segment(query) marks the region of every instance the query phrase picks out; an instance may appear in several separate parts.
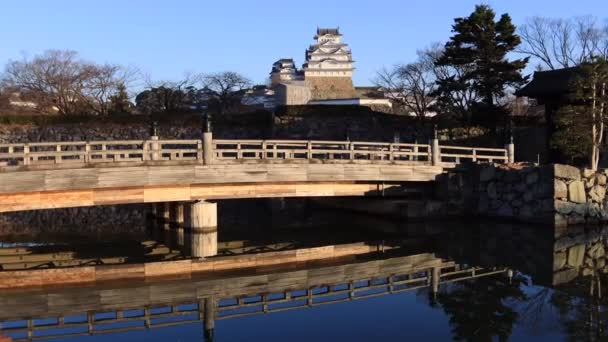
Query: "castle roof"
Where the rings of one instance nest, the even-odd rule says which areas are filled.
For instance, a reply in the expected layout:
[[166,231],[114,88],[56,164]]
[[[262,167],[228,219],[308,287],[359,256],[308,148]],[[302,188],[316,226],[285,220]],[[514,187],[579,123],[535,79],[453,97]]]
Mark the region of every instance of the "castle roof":
[[339,27],[337,28],[317,28],[317,36],[328,35],[337,35],[341,36],[341,34],[339,32]]

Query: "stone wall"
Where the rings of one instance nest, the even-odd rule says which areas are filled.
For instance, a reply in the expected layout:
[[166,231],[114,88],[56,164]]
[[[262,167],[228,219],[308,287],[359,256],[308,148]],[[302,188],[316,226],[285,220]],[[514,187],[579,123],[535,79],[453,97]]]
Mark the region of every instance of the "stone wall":
[[338,99],[347,99],[360,97],[354,88],[352,80],[350,77],[307,77],[305,81],[311,92],[311,100]]
[[606,171],[596,172],[586,169],[581,169],[567,165],[553,164],[540,167],[527,164],[520,164],[515,166],[495,165],[487,165],[479,167],[479,178],[477,212],[481,216],[512,219],[527,222],[553,224],[557,226],[563,226],[583,224],[596,224],[608,221],[608,204],[606,200],[607,176]]
[[0,235],[72,234],[76,235],[119,234],[128,234],[139,235],[145,233],[145,218],[144,209],[145,205],[135,204],[131,205],[83,207],[15,212],[11,213],[4,213],[0,215]]
[[575,229],[571,228],[562,232],[556,239],[553,260],[554,284],[559,284],[566,283],[580,276],[596,275],[608,273],[608,261],[606,257],[606,251],[608,248],[608,228],[591,227],[587,228],[579,227]]

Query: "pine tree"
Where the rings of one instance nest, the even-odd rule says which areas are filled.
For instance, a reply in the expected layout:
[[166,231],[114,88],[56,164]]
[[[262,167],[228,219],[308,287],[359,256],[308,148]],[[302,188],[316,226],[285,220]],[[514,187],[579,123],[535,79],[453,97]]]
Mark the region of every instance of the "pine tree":
[[118,114],[128,114],[132,112],[133,106],[128,95],[126,86],[123,84],[118,85],[116,93],[110,97],[110,108],[109,113],[113,115]]
[[516,28],[512,23],[509,14],[503,14],[498,21],[495,21],[495,13],[488,5],[477,5],[474,12],[467,18],[456,18],[452,30],[454,34],[446,44],[443,55],[437,60],[436,65],[440,67],[452,67],[463,71],[447,79],[439,80],[437,94],[438,98],[449,98],[454,90],[461,91],[464,86],[477,93],[481,101],[478,110],[489,114],[504,111],[504,109],[496,104],[496,99],[504,96],[507,87],[520,87],[527,80],[520,74],[527,64],[528,58],[509,61],[506,56],[520,44],[520,38],[515,32]]

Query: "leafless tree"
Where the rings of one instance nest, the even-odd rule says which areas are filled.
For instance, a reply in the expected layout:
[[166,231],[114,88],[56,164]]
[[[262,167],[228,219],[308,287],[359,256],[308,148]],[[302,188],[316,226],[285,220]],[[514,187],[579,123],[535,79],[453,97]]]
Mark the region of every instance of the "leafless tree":
[[430,111],[433,100],[431,94],[435,89],[435,85],[436,77],[433,71],[433,61],[425,51],[418,51],[418,57],[415,62],[407,64],[396,65],[389,69],[385,68],[378,72],[374,84],[385,90],[385,96],[391,99],[393,103],[404,110],[407,114],[412,113],[421,120],[425,118]]
[[49,50],[40,55],[36,55],[32,59],[24,58],[18,61],[9,61],[5,69],[2,85],[27,93],[37,104],[42,112],[54,107],[61,114],[91,113],[98,114],[107,114],[109,99],[117,90],[120,85],[127,85],[137,74],[136,69],[109,64],[101,65],[81,60],[78,56],[77,52],[68,50]]
[[564,19],[559,19],[540,17],[534,17],[527,19],[526,23],[518,28],[522,43],[518,52],[531,56],[538,60],[540,68],[556,69],[575,66],[594,57],[608,57],[608,24],[602,27],[597,18],[589,16]]
[[236,72],[226,71],[228,72],[223,72],[207,74],[202,77],[204,87],[206,88],[213,99],[216,102],[219,114],[223,114],[231,105],[235,103],[238,98],[240,93],[251,85],[251,81],[244,76]]
[[40,108],[56,107],[61,114],[71,114],[75,112],[80,94],[88,72],[77,58],[77,53],[73,51],[50,50],[30,60],[25,58],[20,61],[11,61],[6,65],[3,85],[17,89],[27,91],[35,96]]
[[121,86],[128,87],[128,85],[139,77],[139,71],[132,67],[125,67],[115,64],[108,64],[100,65],[88,64],[87,67],[90,71],[89,76],[86,81],[82,96],[82,101],[87,104],[90,112],[100,115],[107,115],[110,111],[111,101],[112,97],[118,93]]

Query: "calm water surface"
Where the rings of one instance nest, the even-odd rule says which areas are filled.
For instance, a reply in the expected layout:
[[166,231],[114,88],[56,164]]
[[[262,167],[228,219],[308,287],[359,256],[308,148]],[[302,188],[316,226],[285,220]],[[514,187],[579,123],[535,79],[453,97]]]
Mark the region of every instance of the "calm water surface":
[[[551,228],[492,223],[459,223],[407,224],[358,218],[348,215],[349,220],[309,229],[319,235],[334,229],[327,237],[328,241],[351,232],[353,241],[380,237],[398,239],[404,247],[364,258],[302,265],[297,268],[252,271],[149,283],[132,282],[71,289],[52,289],[30,293],[0,293],[2,334],[18,340],[28,340],[26,318],[32,318],[32,326],[56,325],[64,313],[63,323],[73,323],[74,327],[41,329],[32,332],[31,338],[59,334],[84,335],[57,337],[55,341],[262,341],[369,341],[373,340],[478,341],[579,341],[608,339],[607,324],[604,243],[608,237],[608,230],[600,228],[580,228],[558,231]],[[425,265],[441,263],[445,276],[434,294],[429,272]],[[200,298],[214,298],[213,320],[205,319],[205,302]],[[88,335],[88,322],[92,314],[96,331],[123,329],[106,334]],[[274,292],[266,293],[256,287],[262,276]],[[289,238],[289,233],[272,234],[277,240]],[[112,310],[101,305],[106,299],[115,303]],[[322,238],[315,244],[324,245]]]

